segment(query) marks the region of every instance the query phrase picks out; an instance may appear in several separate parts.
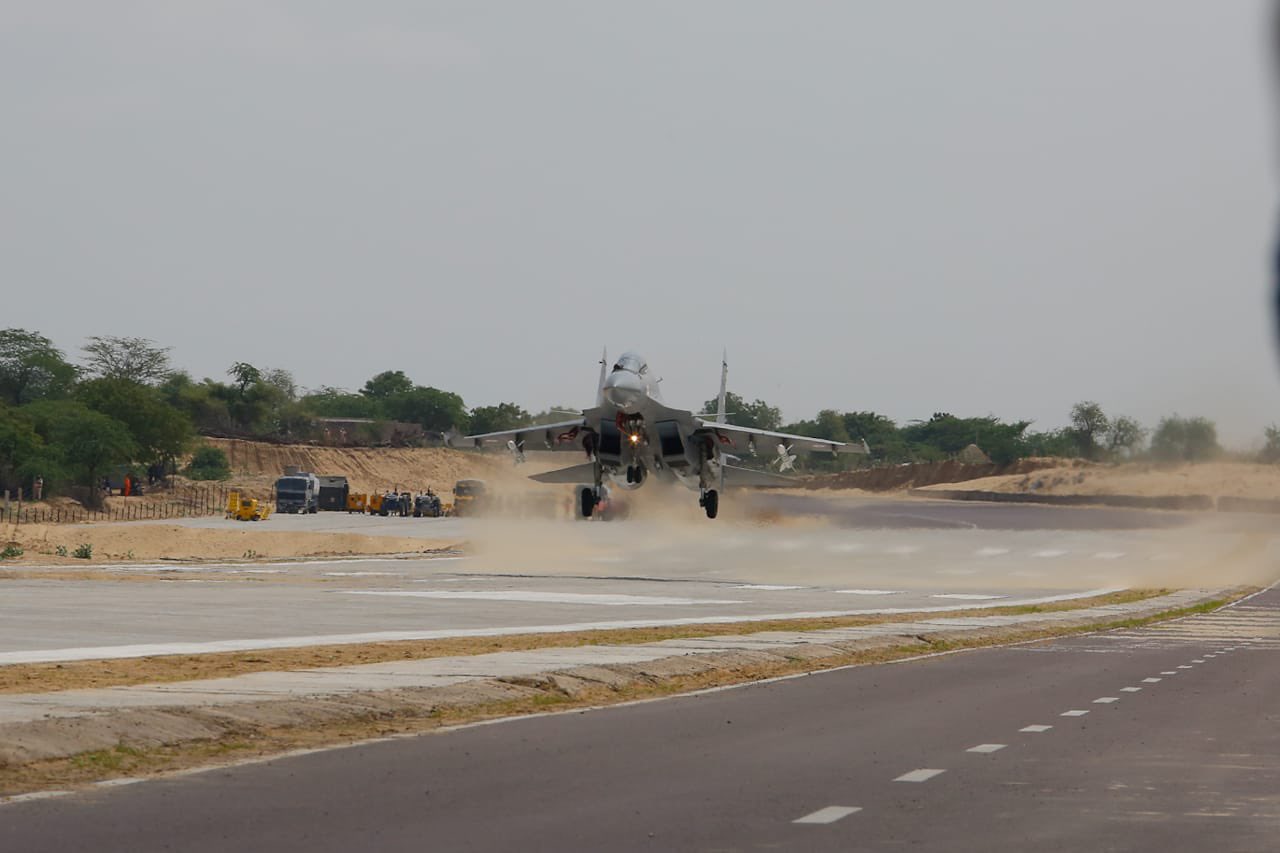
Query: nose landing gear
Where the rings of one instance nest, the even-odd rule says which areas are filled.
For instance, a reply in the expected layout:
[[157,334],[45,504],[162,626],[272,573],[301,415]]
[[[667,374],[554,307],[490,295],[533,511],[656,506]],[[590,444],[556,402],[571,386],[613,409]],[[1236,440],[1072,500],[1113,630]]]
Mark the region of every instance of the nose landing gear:
[[643,483],[646,475],[646,468],[642,465],[636,465],[632,466],[628,466],[626,471],[627,483],[639,485]]

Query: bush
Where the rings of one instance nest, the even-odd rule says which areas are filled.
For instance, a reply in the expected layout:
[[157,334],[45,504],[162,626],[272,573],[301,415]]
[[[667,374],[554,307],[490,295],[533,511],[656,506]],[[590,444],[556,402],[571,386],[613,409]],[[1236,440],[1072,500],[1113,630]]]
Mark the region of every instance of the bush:
[[89,543],[81,543],[72,553],[73,557],[81,559],[92,559],[93,546]]
[[10,544],[5,546],[3,550],[0,550],[0,559],[6,559],[19,557],[24,554],[24,550],[20,547],[14,544]]
[[230,465],[225,453],[220,449],[209,446],[204,446],[197,449],[194,453],[191,461],[186,470],[187,476],[194,480],[226,480],[230,475]]

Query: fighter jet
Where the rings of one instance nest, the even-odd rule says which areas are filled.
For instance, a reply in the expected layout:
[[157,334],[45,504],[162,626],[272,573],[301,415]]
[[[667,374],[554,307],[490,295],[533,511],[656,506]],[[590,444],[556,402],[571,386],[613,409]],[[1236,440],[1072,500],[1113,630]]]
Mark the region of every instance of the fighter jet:
[[774,447],[777,455],[770,463],[780,471],[790,470],[796,457],[791,451],[839,453],[867,453],[866,443],[852,444],[732,425],[726,414],[727,357],[723,359],[717,409],[714,415],[669,408],[662,401],[658,380],[643,357],[633,352],[624,353],[610,368],[606,352],[602,354],[595,406],[568,421],[449,439],[453,447],[505,446],[519,464],[528,450],[575,451],[586,456],[586,463],[530,477],[537,482],[579,484],[579,515],[589,519],[603,498],[607,481],[624,489],[637,489],[652,477],[678,482],[699,493],[699,505],[710,519],[717,517],[720,492],[727,486],[789,485],[795,480],[770,472],[735,466],[729,463]]

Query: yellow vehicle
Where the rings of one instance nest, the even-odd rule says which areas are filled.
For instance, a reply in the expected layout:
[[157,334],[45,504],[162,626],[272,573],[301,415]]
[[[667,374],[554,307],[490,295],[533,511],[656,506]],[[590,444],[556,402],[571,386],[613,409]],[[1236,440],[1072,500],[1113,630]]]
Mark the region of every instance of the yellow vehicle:
[[453,488],[454,498],[451,514],[457,516],[473,515],[484,507],[487,491],[487,487],[484,481],[475,479],[458,480]]
[[346,511],[349,513],[359,513],[363,514],[366,510],[368,499],[368,495],[364,494],[352,494],[348,493],[346,504]]
[[381,493],[374,493],[369,495],[366,505],[366,509],[369,514],[378,514],[381,510],[383,497]]
[[241,521],[259,521],[268,518],[271,513],[271,506],[254,499],[239,499],[237,494],[237,507],[232,517]]

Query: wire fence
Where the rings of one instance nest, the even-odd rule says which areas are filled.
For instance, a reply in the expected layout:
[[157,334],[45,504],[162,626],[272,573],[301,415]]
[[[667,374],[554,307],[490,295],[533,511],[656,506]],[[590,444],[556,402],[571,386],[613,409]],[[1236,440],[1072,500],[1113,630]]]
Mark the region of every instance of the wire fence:
[[187,486],[165,492],[154,492],[145,496],[111,498],[111,506],[98,509],[69,505],[52,506],[36,503],[11,502],[6,506],[0,505],[0,523],[24,524],[155,520],[220,515],[226,511],[230,489],[224,486]]

